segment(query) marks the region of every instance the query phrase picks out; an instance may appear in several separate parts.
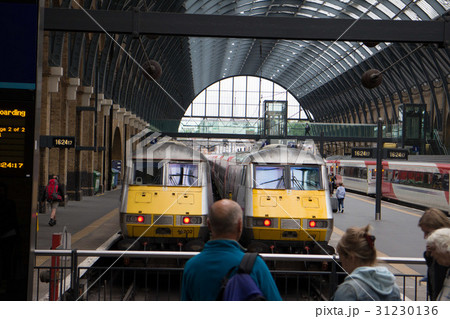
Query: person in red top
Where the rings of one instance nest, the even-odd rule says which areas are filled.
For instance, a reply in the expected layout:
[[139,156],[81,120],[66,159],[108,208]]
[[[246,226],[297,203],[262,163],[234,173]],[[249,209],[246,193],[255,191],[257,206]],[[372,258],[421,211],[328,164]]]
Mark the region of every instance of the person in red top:
[[[58,205],[59,207],[59,202],[62,202],[64,197],[61,187],[59,187],[58,178],[58,176],[54,175],[53,175],[51,179],[49,181],[47,186],[46,187],[42,197],[42,201],[47,201],[51,207],[51,214],[50,219],[48,223],[51,227],[52,226],[56,225],[56,212]],[[55,193],[54,197],[53,193]]]

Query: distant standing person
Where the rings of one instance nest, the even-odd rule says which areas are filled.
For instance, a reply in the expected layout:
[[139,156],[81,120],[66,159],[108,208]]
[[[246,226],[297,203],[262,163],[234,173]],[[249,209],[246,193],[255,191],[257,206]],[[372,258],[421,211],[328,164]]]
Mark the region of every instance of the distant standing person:
[[448,268],[444,279],[442,287],[439,293],[436,298],[437,301],[450,301],[450,228],[442,228],[434,231],[427,239],[427,247],[430,252],[432,256],[439,264]]
[[48,224],[52,226],[56,225],[56,211],[59,203],[63,201],[64,195],[62,190],[59,186],[58,180],[58,176],[54,175],[49,181],[46,187],[42,197],[42,201],[46,201],[51,208],[51,215]]
[[333,173],[331,173],[330,178],[330,194],[331,196],[334,192],[334,190],[336,186],[336,178]]
[[305,130],[305,135],[310,135],[310,127],[308,123],[306,123]]
[[345,186],[344,188],[343,183],[339,183],[339,186],[336,191],[336,197],[338,201],[338,213],[344,213],[344,201],[346,193]]
[[[218,298],[221,288],[222,280],[230,269],[239,265],[244,255],[244,251],[238,242],[242,233],[243,225],[243,213],[241,208],[238,203],[228,199],[224,199],[216,202],[212,205],[208,216],[207,223],[211,233],[211,240],[206,243],[201,253],[193,257],[185,264],[182,281],[181,300],[186,301],[214,301]],[[274,280],[265,262],[258,256],[254,264],[250,275],[253,279],[267,300],[272,301],[280,301],[281,297]]]
[[375,237],[370,232],[370,226],[368,225],[362,228],[356,227],[348,228],[340,240],[337,246],[337,251],[344,270],[349,274],[345,279],[343,283],[339,285],[335,293],[333,300],[338,301],[400,301],[400,292],[395,280],[395,276],[385,267],[376,265],[377,254],[375,246]]
[[[427,278],[426,276],[428,293],[430,300],[435,301],[442,288],[445,277],[450,267],[437,263],[428,247],[423,254],[427,265]],[[418,226],[420,227],[424,234],[424,239],[428,239],[431,233],[438,229],[445,228],[450,228],[450,221],[446,214],[436,208],[428,208],[419,220]]]

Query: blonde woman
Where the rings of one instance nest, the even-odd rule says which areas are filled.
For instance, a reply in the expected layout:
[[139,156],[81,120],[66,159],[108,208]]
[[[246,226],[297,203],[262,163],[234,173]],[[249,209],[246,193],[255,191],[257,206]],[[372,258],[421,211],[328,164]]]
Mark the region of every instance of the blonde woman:
[[399,289],[395,282],[395,277],[386,267],[376,266],[376,261],[377,255],[375,245],[375,237],[370,232],[370,226],[368,225],[362,228],[354,227],[347,229],[337,246],[337,250],[344,270],[349,274],[341,285],[337,289],[333,299],[337,301],[393,301],[400,300],[400,294]]

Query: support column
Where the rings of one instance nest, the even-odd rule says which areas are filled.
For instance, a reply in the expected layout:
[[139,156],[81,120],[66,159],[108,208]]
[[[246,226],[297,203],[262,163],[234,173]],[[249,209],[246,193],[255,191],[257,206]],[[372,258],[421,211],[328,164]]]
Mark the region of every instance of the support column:
[[107,185],[108,179],[110,172],[110,165],[106,162],[108,152],[108,148],[109,130],[109,118],[111,111],[111,107],[114,102],[110,99],[103,99],[101,102],[101,111],[98,115],[98,133],[97,162],[96,166],[101,173],[100,192],[103,192],[108,189]]
[[[82,199],[83,195],[83,191],[82,189],[84,182],[82,182],[86,175],[86,163],[83,163],[84,152],[79,147],[86,145],[87,141],[85,134],[84,124],[83,124],[86,119],[89,118],[89,112],[81,111],[77,111],[76,114],[75,134],[76,140],[75,159],[73,176],[74,184],[73,199],[78,201]],[[90,107],[90,102],[91,96],[93,93],[93,87],[81,87],[78,93],[78,106],[83,107]]]
[[[80,85],[80,78],[69,78],[66,83],[67,84],[66,91],[66,99],[69,104],[68,108],[67,129],[67,136],[75,136],[77,145],[79,143],[77,135],[77,129],[78,131],[77,122],[77,106],[79,103],[77,97],[77,91]],[[67,150],[67,165],[66,188],[66,194],[69,200],[73,200],[77,198],[76,192],[79,190],[79,186],[77,189],[77,183],[76,179],[78,175],[77,174],[77,152],[75,148],[71,148]]]

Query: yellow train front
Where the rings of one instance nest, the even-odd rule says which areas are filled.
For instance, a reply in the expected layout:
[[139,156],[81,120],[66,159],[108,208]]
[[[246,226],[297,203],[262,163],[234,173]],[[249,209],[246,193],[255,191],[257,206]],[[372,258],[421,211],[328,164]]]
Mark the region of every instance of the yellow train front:
[[312,150],[307,151],[295,148],[289,148],[283,145],[269,145],[258,151],[246,154],[234,154],[230,156],[212,158],[214,180],[222,197],[232,198],[240,204],[244,211],[244,230],[242,238],[242,244],[252,251],[265,252],[319,253],[332,252],[332,248],[328,244],[333,228],[333,218],[328,187],[326,167],[324,160],[319,156],[314,155]]
[[120,220],[121,229],[124,239],[121,243],[121,249],[126,248],[152,250],[201,250],[209,235],[206,222],[208,209],[212,201],[212,195],[209,164],[203,155],[182,143],[171,141],[154,144],[143,152],[138,152],[134,154],[128,165],[121,197]]

